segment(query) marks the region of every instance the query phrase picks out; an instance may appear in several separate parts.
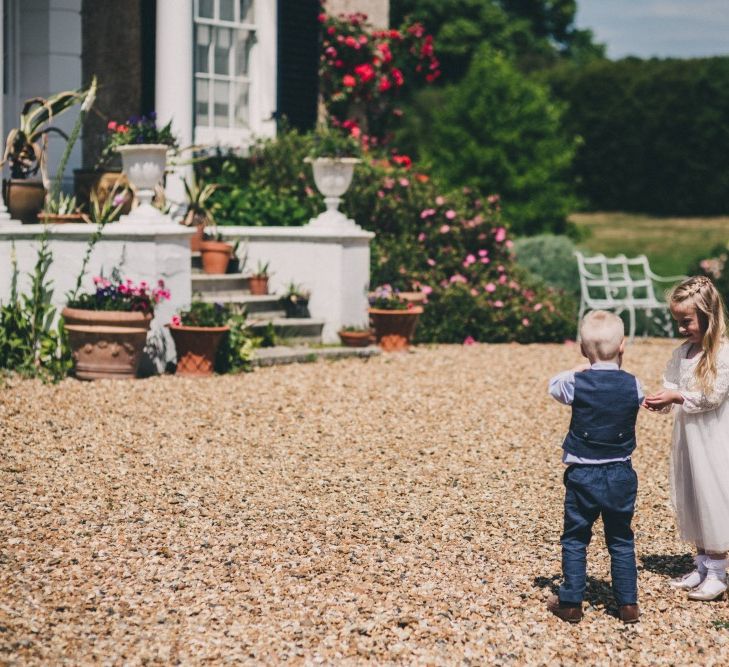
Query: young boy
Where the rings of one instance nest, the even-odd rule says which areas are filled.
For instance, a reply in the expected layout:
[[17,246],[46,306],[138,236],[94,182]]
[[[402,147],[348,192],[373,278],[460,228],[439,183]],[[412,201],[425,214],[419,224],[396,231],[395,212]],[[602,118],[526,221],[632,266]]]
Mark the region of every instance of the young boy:
[[563,446],[563,462],[568,466],[565,471],[564,531],[561,538],[563,579],[558,595],[549,600],[548,609],[562,620],[577,624],[582,618],[582,605],[586,584],[586,556],[594,522],[602,514],[607,546],[610,554],[613,591],[619,607],[619,617],[625,623],[637,623],[640,614],[637,602],[637,573],[633,532],[631,526],[637,490],[637,477],[631,465],[631,454],[636,445],[635,426],[637,415],[644,396],[639,383],[634,376],[620,369],[625,345],[623,321],[611,312],[597,310],[587,314],[581,323],[580,332],[582,354],[591,362],[558,374],[549,381],[549,393],[560,402],[572,406],[572,419]]

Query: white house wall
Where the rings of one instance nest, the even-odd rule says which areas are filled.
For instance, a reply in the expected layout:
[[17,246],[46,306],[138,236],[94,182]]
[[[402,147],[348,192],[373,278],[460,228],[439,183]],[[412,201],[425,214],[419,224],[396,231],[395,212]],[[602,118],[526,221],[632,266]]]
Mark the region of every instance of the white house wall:
[[[81,55],[82,42],[81,33],[81,0],[15,0],[19,37],[15,53],[11,54],[17,75],[13,104],[16,113],[9,115],[6,131],[17,125],[17,117],[24,100],[33,97],[45,97],[56,92],[81,88],[82,82]],[[65,146],[65,140],[51,135],[49,145],[49,162],[52,174]],[[70,185],[73,179],[73,169],[81,166],[82,158],[80,141],[74,148],[65,175],[65,182]],[[57,119],[53,124],[68,132],[72,129],[77,113],[75,108]]]

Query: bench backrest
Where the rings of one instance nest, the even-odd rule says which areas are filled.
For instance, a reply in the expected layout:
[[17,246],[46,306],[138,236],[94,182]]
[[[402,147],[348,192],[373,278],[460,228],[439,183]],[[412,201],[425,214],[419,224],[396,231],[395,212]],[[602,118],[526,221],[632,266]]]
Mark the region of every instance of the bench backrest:
[[657,301],[648,260],[644,254],[630,259],[623,254],[608,258],[602,254],[586,257],[579,252],[574,252],[577,258],[582,298],[584,303],[594,308],[609,308],[621,303],[653,302]]

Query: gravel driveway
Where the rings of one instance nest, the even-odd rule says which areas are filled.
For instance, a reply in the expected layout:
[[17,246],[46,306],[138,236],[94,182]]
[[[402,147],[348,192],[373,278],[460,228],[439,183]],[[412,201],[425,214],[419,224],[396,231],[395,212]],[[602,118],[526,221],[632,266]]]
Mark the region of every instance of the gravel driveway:
[[[562,488],[561,444],[570,411],[546,396],[547,377],[580,361],[576,345],[478,345],[420,348],[409,354],[261,369],[252,374],[197,380],[167,377],[131,382],[64,382],[56,386],[10,379],[0,390],[0,664],[223,664],[227,663],[584,664],[729,664],[729,609],[726,602],[691,603],[665,583],[691,564],[690,547],[677,540],[668,499],[669,417],[641,413],[635,466],[641,479],[636,519],[642,622],[629,628],[618,623],[609,587],[609,561],[599,526],[591,548],[587,613],[579,626],[567,626],[546,612],[544,602],[559,580]],[[655,390],[675,341],[639,341],[628,348],[625,368],[639,375],[648,391]]]

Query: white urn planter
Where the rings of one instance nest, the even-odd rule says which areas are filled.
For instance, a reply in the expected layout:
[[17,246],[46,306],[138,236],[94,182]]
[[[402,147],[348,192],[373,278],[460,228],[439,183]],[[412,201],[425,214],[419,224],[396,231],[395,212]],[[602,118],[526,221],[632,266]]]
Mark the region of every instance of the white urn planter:
[[318,190],[324,197],[326,210],[316,217],[310,220],[309,226],[317,228],[334,229],[361,229],[353,220],[347,218],[338,208],[342,201],[342,197],[351,185],[355,165],[361,161],[356,158],[345,158],[322,157],[317,159],[308,158],[304,160],[312,164],[314,180]]
[[117,147],[122,159],[122,169],[136,193],[139,203],[137,207],[132,210],[130,214],[122,217],[120,222],[172,222],[172,220],[152,205],[156,186],[163,181],[166,164],[166,158],[169,147],[165,144],[131,144]]

